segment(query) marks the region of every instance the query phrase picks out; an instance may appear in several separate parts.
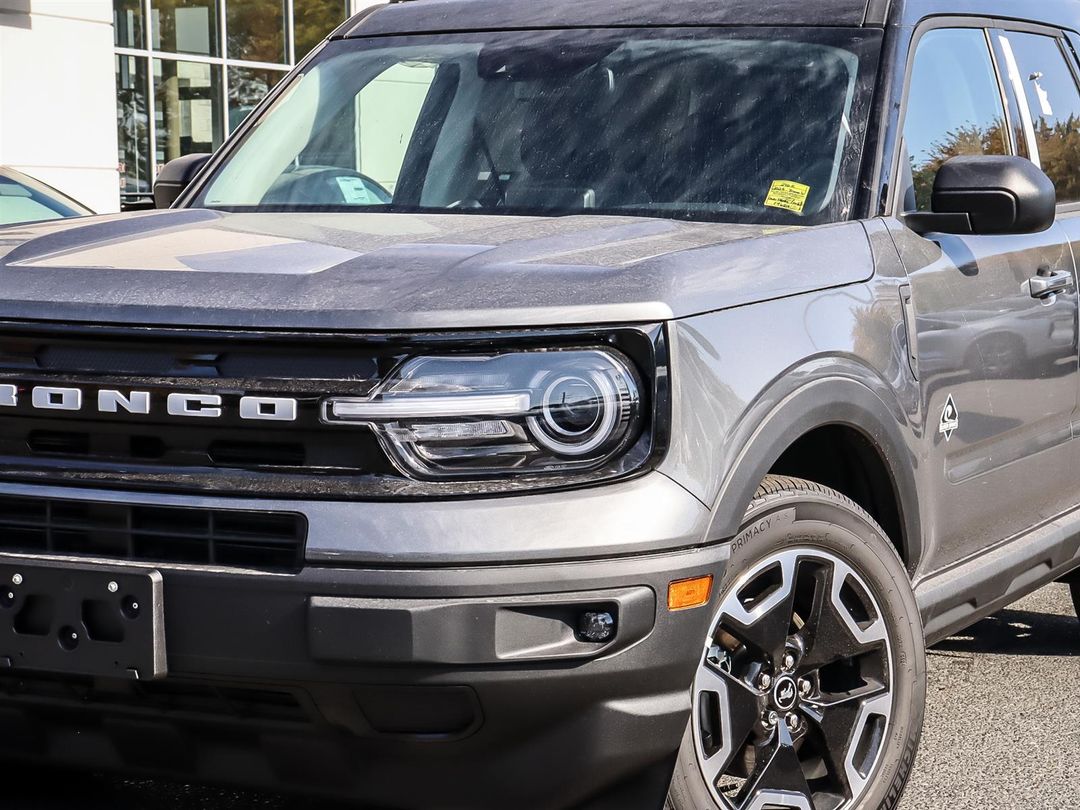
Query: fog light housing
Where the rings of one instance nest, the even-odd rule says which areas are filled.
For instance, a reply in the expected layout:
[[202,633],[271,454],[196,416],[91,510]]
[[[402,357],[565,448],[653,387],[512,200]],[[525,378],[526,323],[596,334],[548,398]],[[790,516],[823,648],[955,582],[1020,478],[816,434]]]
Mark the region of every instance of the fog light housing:
[[588,611],[580,615],[578,626],[578,634],[581,639],[588,642],[597,643],[605,642],[614,637],[616,630],[616,620],[610,612]]

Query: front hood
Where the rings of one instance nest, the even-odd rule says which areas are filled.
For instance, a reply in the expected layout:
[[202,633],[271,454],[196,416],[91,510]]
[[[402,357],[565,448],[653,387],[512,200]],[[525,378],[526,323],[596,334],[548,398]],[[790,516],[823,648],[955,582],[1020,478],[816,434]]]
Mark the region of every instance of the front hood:
[[858,223],[806,229],[681,222],[658,219],[587,216],[552,218],[370,213],[226,213],[195,209],[97,217],[0,229],[0,318],[166,325],[377,330],[420,330],[541,326],[659,321],[865,280],[873,267],[865,232]]

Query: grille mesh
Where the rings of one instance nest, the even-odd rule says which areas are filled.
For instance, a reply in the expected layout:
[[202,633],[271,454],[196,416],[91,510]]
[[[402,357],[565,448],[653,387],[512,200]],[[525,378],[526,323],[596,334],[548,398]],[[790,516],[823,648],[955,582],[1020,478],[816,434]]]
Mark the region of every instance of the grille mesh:
[[140,561],[200,564],[292,572],[301,568],[307,524],[300,514],[135,505],[9,496],[0,496],[0,551],[40,553]]

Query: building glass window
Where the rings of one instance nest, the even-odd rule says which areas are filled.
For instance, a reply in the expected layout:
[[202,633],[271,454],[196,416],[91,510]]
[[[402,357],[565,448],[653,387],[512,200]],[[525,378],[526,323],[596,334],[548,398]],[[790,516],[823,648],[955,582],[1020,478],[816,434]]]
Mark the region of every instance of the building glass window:
[[116,55],[118,151],[118,165],[121,192],[147,193],[151,190],[150,141],[148,124],[149,120],[147,98],[147,60],[140,57]]
[[159,51],[215,56],[219,55],[218,12],[216,0],[151,0],[152,48]]
[[255,107],[276,83],[286,75],[285,71],[258,68],[230,67],[228,71],[229,79],[229,99],[228,124],[231,133]]
[[154,88],[156,135],[156,159],[158,171],[169,161],[187,154],[213,152],[223,141],[223,125],[221,113],[220,67],[202,63],[155,59],[154,64]]
[[115,45],[128,48],[141,48],[145,47],[144,35],[143,0],[114,0],[113,19]]
[[168,161],[193,152],[213,152],[283,76],[355,11],[372,0],[113,0],[114,39],[116,50],[118,161],[122,205],[146,204],[158,170]]
[[313,49],[335,28],[349,16],[349,0],[294,0],[295,59],[299,61]]
[[289,60],[286,42],[286,3],[281,0],[227,0],[226,10],[227,22],[227,54],[230,59],[268,63],[287,64]]

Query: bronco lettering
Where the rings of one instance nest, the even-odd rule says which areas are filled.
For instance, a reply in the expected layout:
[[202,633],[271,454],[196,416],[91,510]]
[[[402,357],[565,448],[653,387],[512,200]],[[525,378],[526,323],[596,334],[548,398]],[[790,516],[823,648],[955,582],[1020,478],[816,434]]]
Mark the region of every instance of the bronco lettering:
[[[28,389],[12,384],[2,384],[0,388],[0,407],[14,408],[26,400],[20,397],[29,389],[29,404],[33,409],[45,411],[82,411],[86,401],[94,402],[98,413],[149,415],[153,408],[151,392],[135,390],[125,392],[103,388],[95,396],[86,397],[81,389],[74,387],[35,386]],[[298,401],[293,398],[254,396],[245,395],[239,398],[237,413],[241,419],[269,421],[297,421]],[[165,411],[172,416],[204,418],[219,418],[225,415],[224,399],[218,394],[176,393],[168,394],[165,401]]]

